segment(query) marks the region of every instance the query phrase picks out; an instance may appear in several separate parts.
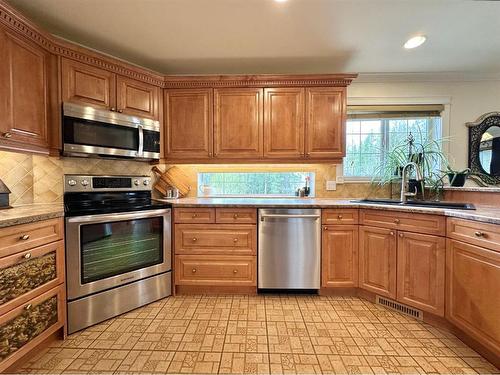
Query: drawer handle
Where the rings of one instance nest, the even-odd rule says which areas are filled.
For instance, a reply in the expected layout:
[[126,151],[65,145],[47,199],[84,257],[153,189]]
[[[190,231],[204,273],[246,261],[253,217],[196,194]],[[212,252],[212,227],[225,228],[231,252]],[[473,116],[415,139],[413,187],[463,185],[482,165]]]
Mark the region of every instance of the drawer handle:
[[30,259],[32,256],[32,254],[28,252],[29,253],[24,254],[23,258],[26,259]]
[[13,135],[9,132],[5,132],[3,135],[4,138],[11,138],[12,136]]
[[195,269],[197,268],[193,268],[192,271],[192,273],[196,273],[197,270]]
[[238,272],[238,270],[234,269],[233,272],[233,274],[237,274]]
[[194,219],[198,217],[199,216],[195,213],[193,214],[192,215],[193,220]]
[[344,217],[342,215],[338,215],[338,219],[340,220]]
[[32,306],[31,302],[29,305],[28,303],[25,307],[25,310],[29,310],[27,311],[31,310]]
[[480,231],[477,231],[474,233],[476,237],[484,237],[485,235],[485,233]]
[[233,216],[234,219],[238,219],[238,214],[235,213]]
[[395,233],[392,231],[390,233],[391,236],[394,236]]
[[31,237],[30,236],[29,234],[25,234],[21,236],[20,235],[20,240],[27,240]]
[[394,223],[397,224],[401,223],[400,222],[400,219],[394,219]]
[[238,238],[234,238],[233,241],[235,243],[239,242],[238,241]]
[[192,242],[196,242],[197,240],[197,238],[192,238]]

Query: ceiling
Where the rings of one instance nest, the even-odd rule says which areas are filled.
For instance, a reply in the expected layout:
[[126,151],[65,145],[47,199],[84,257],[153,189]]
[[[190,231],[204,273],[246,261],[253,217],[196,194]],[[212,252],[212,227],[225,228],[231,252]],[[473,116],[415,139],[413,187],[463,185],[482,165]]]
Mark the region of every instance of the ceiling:
[[[180,74],[229,73],[322,73],[356,72],[367,73],[431,72],[467,72],[500,73],[500,2],[463,0],[290,0],[282,4],[271,0],[7,0],[11,4],[48,31],[65,38],[162,73]],[[421,32],[429,38],[424,45],[411,51],[401,48],[406,39]]]

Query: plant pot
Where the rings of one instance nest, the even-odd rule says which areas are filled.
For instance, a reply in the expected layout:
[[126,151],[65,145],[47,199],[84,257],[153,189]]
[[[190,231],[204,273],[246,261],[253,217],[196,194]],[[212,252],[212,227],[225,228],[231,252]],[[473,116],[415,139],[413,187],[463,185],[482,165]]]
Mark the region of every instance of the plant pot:
[[468,174],[464,173],[448,173],[447,175],[451,186],[454,187],[463,187],[464,185]]
[[416,191],[418,195],[422,193],[422,185],[421,181],[417,181],[416,179],[410,179],[408,182],[408,191],[412,193]]

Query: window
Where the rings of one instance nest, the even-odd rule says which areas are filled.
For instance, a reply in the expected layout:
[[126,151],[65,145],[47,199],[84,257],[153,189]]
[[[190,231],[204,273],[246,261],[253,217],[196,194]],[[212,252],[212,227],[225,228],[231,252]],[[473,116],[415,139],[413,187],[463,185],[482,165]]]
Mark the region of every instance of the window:
[[417,112],[413,113],[409,112],[403,113],[399,112],[359,113],[349,113],[346,129],[346,156],[343,163],[344,177],[353,180],[365,180],[373,178],[377,173],[379,167],[384,161],[385,155],[397,146],[404,143],[410,133],[414,136],[416,141],[421,143],[427,140],[437,140],[441,138],[441,119],[438,111],[427,113]]
[[315,174],[312,172],[204,172],[198,174],[198,195],[203,195],[201,186],[209,186],[214,190],[209,194],[213,196],[278,196],[289,197],[294,196],[297,189],[305,186],[306,178],[309,178],[310,184],[310,196],[314,196],[314,180]]

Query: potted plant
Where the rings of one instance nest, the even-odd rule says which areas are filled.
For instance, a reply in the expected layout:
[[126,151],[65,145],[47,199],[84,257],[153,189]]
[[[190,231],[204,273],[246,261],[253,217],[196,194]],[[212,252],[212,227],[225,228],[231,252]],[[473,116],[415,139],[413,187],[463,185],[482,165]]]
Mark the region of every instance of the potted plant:
[[447,166],[447,170],[443,172],[447,175],[450,185],[450,186],[455,187],[463,187],[468,176],[470,175],[471,171],[469,168],[467,168],[461,171],[457,171],[452,169],[448,164]]

